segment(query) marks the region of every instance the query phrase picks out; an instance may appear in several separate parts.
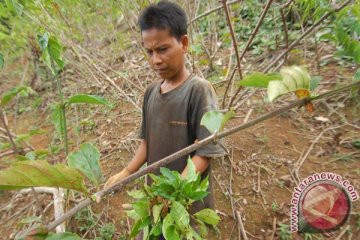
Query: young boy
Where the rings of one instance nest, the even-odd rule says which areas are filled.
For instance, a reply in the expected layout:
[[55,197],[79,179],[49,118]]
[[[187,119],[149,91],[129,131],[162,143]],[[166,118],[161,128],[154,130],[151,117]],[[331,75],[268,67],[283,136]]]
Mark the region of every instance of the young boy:
[[[151,68],[157,73],[161,80],[150,84],[145,92],[143,106],[142,121],[140,133],[141,143],[133,158],[121,172],[111,177],[105,184],[105,188],[110,186],[138,170],[145,162],[149,165],[165,157],[211,135],[206,128],[200,125],[201,118],[208,111],[217,109],[217,100],[214,90],[209,82],[194,75],[185,67],[185,58],[189,45],[189,39],[187,35],[187,20],[185,12],[176,4],[166,1],[161,1],[157,4],[148,6],[142,13],[138,21],[141,31],[143,45],[147,52]],[[204,177],[210,173],[210,158],[224,155],[224,150],[218,145],[210,144],[197,150],[190,155],[198,173],[199,171]],[[179,171],[183,177],[188,173],[186,167],[188,156],[184,156],[166,166],[168,169]],[[210,193],[204,201],[196,203],[193,211],[195,212],[205,207],[213,208],[211,189],[209,189]]]

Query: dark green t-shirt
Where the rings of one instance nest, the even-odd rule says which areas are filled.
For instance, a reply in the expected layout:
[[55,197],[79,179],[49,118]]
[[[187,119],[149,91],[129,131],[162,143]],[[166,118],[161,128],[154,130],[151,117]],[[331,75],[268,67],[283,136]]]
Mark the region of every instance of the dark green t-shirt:
[[[211,135],[211,134],[204,126],[200,126],[200,122],[203,115],[208,111],[218,109],[217,99],[214,89],[208,81],[195,76],[191,76],[178,87],[166,93],[162,94],[160,92],[161,80],[150,85],[147,89],[144,96],[142,121],[140,133],[140,138],[145,139],[147,146],[147,164],[149,165],[182,149],[192,144],[197,140],[201,140]],[[225,155],[222,146],[213,144],[209,144],[193,152],[190,156],[197,155],[211,158]],[[171,170],[175,170],[181,173],[186,167],[188,156],[185,156],[165,166]],[[209,175],[210,167],[203,173],[203,176]]]

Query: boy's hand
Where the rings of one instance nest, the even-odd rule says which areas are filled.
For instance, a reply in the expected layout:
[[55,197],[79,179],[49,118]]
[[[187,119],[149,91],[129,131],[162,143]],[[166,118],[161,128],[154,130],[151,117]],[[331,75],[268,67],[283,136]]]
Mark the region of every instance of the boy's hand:
[[125,178],[130,175],[131,175],[130,171],[125,167],[122,171],[115,175],[114,175],[108,179],[104,186],[104,189],[111,187],[111,186]]

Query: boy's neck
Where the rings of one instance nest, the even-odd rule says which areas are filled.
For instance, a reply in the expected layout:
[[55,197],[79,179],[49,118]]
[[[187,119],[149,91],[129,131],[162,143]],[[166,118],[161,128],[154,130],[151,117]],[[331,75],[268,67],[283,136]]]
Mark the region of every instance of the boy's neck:
[[170,91],[174,89],[180,85],[189,78],[190,74],[190,72],[184,67],[174,78],[170,79],[166,79],[162,82],[161,87],[161,93],[165,93]]

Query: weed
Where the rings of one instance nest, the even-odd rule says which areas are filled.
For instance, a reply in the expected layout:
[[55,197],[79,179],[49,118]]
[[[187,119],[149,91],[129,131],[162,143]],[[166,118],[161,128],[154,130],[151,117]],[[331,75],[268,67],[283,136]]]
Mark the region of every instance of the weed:
[[281,209],[279,205],[276,200],[274,201],[273,201],[271,206],[272,210],[272,211],[277,212]]
[[286,224],[281,224],[280,222],[279,227],[280,225],[280,231],[279,235],[281,240],[290,240],[291,238],[290,226]]

